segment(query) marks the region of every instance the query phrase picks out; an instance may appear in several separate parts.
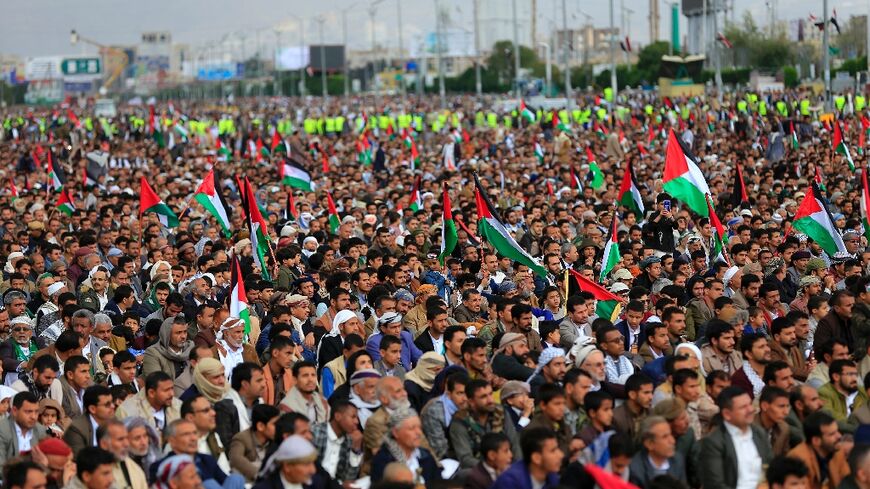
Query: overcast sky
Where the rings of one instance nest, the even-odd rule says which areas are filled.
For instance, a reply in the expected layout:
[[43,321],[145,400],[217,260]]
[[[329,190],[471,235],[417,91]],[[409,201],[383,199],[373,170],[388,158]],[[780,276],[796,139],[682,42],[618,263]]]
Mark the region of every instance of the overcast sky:
[[[349,46],[370,46],[370,23],[367,8],[372,0],[240,0],[154,0],[142,1],[120,0],[4,0],[0,19],[0,54],[14,54],[25,57],[32,56],[82,53],[84,48],[70,46],[69,31],[75,28],[83,35],[105,44],[133,45],[137,43],[142,31],[170,30],[174,40],[197,47],[216,42],[229,33],[246,32],[249,52],[255,47],[255,32],[261,31],[263,45],[274,45],[273,28],[283,29],[284,43],[296,42],[298,24],[290,15],[311,19],[321,14],[325,15],[324,38],[326,43],[342,42],[341,10],[348,8]],[[402,4],[405,42],[414,35],[434,30],[434,0],[404,0]],[[566,0],[570,26],[580,26],[584,13],[591,16],[595,25],[603,28],[609,23],[608,2],[589,0]],[[644,44],[648,41],[648,0],[614,0],[616,5],[616,22],[618,26],[620,1],[635,12],[631,17],[631,38]],[[380,43],[392,36],[388,43],[394,46],[397,21],[396,0],[382,0],[375,23],[375,31]],[[778,0],[780,18],[808,17],[810,4],[815,6],[814,15],[821,16],[821,1]],[[544,32],[554,21],[561,25],[561,0],[537,0],[539,33]],[[450,11],[455,27],[469,29],[472,25],[471,1],[466,0],[440,0]],[[837,9],[838,16],[845,18],[852,14],[866,13],[867,0],[833,0],[829,3]],[[736,0],[738,13],[749,8],[761,26],[767,22],[765,2],[758,0]],[[660,33],[664,37],[669,35],[670,22],[665,1],[659,0],[661,13]],[[501,2],[500,9],[510,15],[511,0],[480,0],[484,2]],[[305,36],[312,41],[318,25],[309,19]],[[522,10],[527,10],[531,0],[516,0]]]

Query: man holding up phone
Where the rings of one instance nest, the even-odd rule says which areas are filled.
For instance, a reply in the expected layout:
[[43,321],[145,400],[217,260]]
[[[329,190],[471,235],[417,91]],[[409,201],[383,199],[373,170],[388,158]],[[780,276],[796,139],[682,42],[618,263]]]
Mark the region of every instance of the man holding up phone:
[[673,199],[668,193],[660,193],[656,199],[656,211],[651,214],[647,223],[643,230],[644,245],[655,250],[655,255],[659,257],[665,254],[674,252],[675,246],[674,229],[678,228],[672,212]]

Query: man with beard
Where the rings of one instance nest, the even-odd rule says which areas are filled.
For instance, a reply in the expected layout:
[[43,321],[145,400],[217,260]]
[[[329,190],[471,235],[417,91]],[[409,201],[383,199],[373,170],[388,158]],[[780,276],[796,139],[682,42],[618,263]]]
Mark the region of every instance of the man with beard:
[[632,374],[626,381],[625,388],[628,397],[626,401],[613,411],[612,427],[618,431],[627,434],[633,438],[640,433],[640,424],[649,414],[653,398],[653,380],[642,373]]
[[790,366],[793,374],[796,379],[802,382],[806,381],[810,371],[815,367],[815,361],[811,359],[808,363],[804,358],[804,353],[797,344],[796,329],[794,323],[786,317],[775,318],[772,324],[771,329],[772,338],[768,340],[771,352],[771,359],[785,362]]
[[519,333],[506,333],[500,338],[499,347],[495,352],[492,362],[492,369],[494,374],[499,376],[508,380],[525,381],[534,374],[534,369],[528,367],[525,363],[529,353],[529,347],[525,338]]
[[713,319],[707,325],[706,337],[709,339],[709,343],[703,346],[701,350],[703,361],[702,365],[705,372],[711,372],[715,370],[721,370],[725,372],[729,375],[733,375],[742,365],[742,359],[739,353],[735,349],[734,327],[724,321],[717,319]]
[[747,311],[749,307],[757,305],[756,303],[761,284],[761,280],[756,274],[746,274],[741,278],[740,289],[732,297],[735,306],[743,311]]
[[836,420],[828,412],[820,411],[811,415],[804,421],[803,426],[805,441],[788,452],[788,456],[800,460],[809,470],[809,487],[822,487],[822,482],[829,478],[831,461],[835,458],[839,443],[842,437]]
[[214,356],[224,365],[225,370],[231,381],[231,373],[236,366],[242,363],[247,362],[259,365],[259,360],[254,347],[250,344],[244,341],[245,329],[246,325],[244,320],[236,317],[228,316],[222,323],[219,330],[216,343],[212,350]]
[[524,336],[530,351],[541,352],[543,350],[540,334],[532,328],[533,313],[530,305],[523,303],[519,303],[514,306],[511,311],[511,315],[513,319],[514,327],[514,331]]
[[[398,377],[386,376],[378,380],[375,391],[381,407],[375,411],[366,423],[366,428],[363,433],[365,448],[361,475],[367,474],[372,457],[378,452],[388,431],[387,424],[392,413],[400,409],[407,409],[410,405],[403,383]],[[424,446],[428,448],[428,444],[424,438]]]
[[113,475],[119,486],[131,489],[148,489],[145,473],[138,464],[129,459],[128,455],[129,447],[128,431],[124,423],[119,420],[112,418],[104,422],[96,431],[96,438],[100,447],[112,453],[115,457],[116,461],[113,468]]
[[851,414],[855,410],[868,402],[867,394],[858,385],[858,371],[855,363],[850,360],[834,360],[829,367],[830,381],[819,389],[819,395],[825,408],[839,421],[845,421]]
[[31,392],[20,392],[11,401],[11,415],[0,422],[0,465],[5,465],[8,460],[24,452],[28,452],[43,438],[47,436],[46,428],[38,423],[38,399]]
[[173,421],[180,418],[181,401],[174,398],[173,381],[165,372],[154,372],[146,377],[144,389],[134,396],[129,397],[115,410],[116,418],[121,419],[136,416],[144,418],[148,424],[157,431],[161,432]]
[[[448,433],[449,421],[457,411],[467,407],[466,386],[469,380],[464,372],[451,373],[447,378],[445,390],[443,394],[428,401],[421,411],[420,416],[424,435],[432,447],[432,452],[438,459],[442,459],[452,454],[448,442]],[[504,396],[504,389],[501,394]]]
[[327,422],[329,415],[329,406],[326,400],[317,389],[318,388],[316,366],[313,362],[301,361],[294,364],[292,370],[293,376],[296,380],[296,385],[291,388],[278,407],[283,411],[296,412],[304,415],[314,423]]
[[548,348],[542,352],[539,358],[537,367],[533,374],[528,379],[533,397],[536,397],[538,388],[542,385],[548,383],[553,383],[561,385],[567,369],[565,352],[560,348]]
[[380,373],[373,369],[369,368],[365,368],[354,372],[349,381],[351,387],[351,391],[349,399],[352,404],[357,407],[358,416],[361,427],[364,429],[368,420],[376,410],[380,408],[380,403],[377,397],[376,387],[378,380],[382,377]]
[[740,344],[740,348],[743,359],[743,366],[734,373],[731,378],[732,385],[741,388],[753,399],[759,395],[764,385],[763,379],[764,367],[771,360],[770,348],[766,339],[763,335],[755,334],[745,334],[742,338]]
[[515,459],[519,459],[521,454],[517,432],[501,406],[495,403],[492,394],[492,387],[486,380],[476,379],[468,382],[466,386],[466,393],[468,400],[468,408],[459,410],[455,413],[449,427],[450,444],[453,448],[462,468],[471,468],[478,464],[482,458],[481,447],[481,437],[488,432],[503,432],[510,440]]
[[12,389],[21,392],[29,392],[35,396],[38,401],[47,398],[53,399],[61,403],[63,398],[63,391],[61,383],[56,378],[60,368],[57,358],[53,355],[43,355],[36,358],[33,362],[33,366],[29,375],[20,375],[18,379],[11,385]]

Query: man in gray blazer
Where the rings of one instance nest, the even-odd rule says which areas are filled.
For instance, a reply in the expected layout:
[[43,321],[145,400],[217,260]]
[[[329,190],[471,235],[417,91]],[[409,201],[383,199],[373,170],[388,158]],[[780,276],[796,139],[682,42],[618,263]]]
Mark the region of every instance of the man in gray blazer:
[[92,384],[92,377],[90,371],[90,362],[84,357],[80,355],[75,355],[68,358],[64,363],[64,374],[59,378],[63,391],[62,407],[67,417],[71,418],[75,418],[79,416],[83,413],[83,400],[85,389]]
[[704,461],[704,468],[701,472],[702,485],[706,489],[722,489],[738,487],[756,487],[763,479],[763,467],[767,465],[773,457],[773,453],[768,436],[761,427],[752,424],[754,416],[754,408],[749,394],[741,388],[732,386],[725,389],[719,394],[717,401],[722,418],[720,424],[706,437],[701,442],[700,459]]
[[82,350],[82,355],[89,359],[91,366],[91,371],[95,374],[98,372],[104,372],[105,368],[99,358],[99,350],[107,346],[107,342],[95,336],[97,322],[100,322],[102,331],[108,326],[108,331],[111,332],[111,320],[106,314],[99,314],[95,315],[87,309],[81,309],[73,314],[71,321],[71,328],[88,341]]
[[568,298],[566,305],[566,316],[559,325],[560,337],[560,345],[565,351],[569,351],[573,346],[577,338],[584,337],[594,338],[592,332],[590,324],[588,322],[590,313],[589,306],[583,298],[579,295],[575,295]]
[[4,466],[9,459],[18,455],[22,452],[30,451],[39,441],[47,436],[46,428],[38,423],[38,401],[35,395],[27,391],[18,393],[13,399],[10,417],[0,421],[0,466]]

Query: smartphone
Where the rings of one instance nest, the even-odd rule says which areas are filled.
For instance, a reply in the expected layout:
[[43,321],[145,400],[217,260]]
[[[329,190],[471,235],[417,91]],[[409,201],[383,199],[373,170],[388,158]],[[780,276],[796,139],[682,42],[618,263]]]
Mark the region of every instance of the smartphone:
[[669,200],[664,200],[663,202],[663,206],[666,211],[670,212],[671,208],[671,201]]

